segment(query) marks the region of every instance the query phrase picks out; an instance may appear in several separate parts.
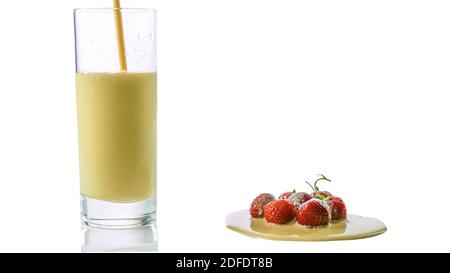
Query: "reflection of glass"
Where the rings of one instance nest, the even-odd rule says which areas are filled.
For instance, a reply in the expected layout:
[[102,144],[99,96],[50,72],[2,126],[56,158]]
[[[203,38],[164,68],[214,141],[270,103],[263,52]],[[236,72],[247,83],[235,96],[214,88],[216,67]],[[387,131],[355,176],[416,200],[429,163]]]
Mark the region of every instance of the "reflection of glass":
[[[77,107],[81,195],[81,211],[84,224],[94,227],[136,227],[154,224],[156,217],[156,56],[155,11],[146,9],[76,9],[75,15]],[[127,67],[120,66],[117,41],[116,20],[116,13],[120,13],[123,20],[123,32]]]
[[82,228],[82,243],[81,247],[83,252],[125,251],[158,251],[157,230],[156,226],[143,227],[124,229],[100,229],[84,226]]

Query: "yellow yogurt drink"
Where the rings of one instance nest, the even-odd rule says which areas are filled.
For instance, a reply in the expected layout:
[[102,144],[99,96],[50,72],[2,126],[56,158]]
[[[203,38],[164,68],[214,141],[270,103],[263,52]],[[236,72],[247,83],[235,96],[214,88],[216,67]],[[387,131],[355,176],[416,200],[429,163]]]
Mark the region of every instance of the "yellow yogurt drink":
[[90,198],[107,201],[118,202],[133,202],[140,201],[155,197],[156,187],[156,73],[140,73],[121,72],[117,73],[76,73],[77,108],[78,118],[81,194]]

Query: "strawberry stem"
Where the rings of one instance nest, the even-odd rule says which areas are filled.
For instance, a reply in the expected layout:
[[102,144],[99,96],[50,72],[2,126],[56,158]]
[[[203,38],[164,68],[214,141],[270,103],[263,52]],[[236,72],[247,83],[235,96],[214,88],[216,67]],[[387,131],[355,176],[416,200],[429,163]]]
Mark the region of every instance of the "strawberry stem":
[[307,181],[304,182],[309,185],[313,191],[317,191],[315,189],[312,185],[313,184],[311,184]]
[[319,191],[319,188],[317,187],[317,183],[320,181],[324,180],[330,182],[332,181],[326,177],[322,174],[318,174],[318,176],[320,176],[314,183],[314,191]]

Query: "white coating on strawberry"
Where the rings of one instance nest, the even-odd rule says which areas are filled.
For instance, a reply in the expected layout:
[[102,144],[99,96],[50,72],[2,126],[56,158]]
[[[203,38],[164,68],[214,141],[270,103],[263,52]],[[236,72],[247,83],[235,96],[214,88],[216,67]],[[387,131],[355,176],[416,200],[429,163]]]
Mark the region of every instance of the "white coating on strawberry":
[[296,208],[299,208],[301,204],[305,203],[306,202],[311,199],[311,196],[308,194],[304,192],[296,192],[289,196],[288,199],[290,201],[294,204]]

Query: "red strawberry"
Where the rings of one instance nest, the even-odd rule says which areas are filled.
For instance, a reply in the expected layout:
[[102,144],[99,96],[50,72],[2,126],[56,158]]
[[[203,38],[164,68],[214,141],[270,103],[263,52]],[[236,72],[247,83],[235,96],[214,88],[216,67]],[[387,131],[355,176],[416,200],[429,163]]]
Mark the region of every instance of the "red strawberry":
[[336,220],[342,220],[347,218],[347,215],[346,208],[345,204],[341,198],[333,196],[333,197],[330,198],[326,200],[330,208],[331,214],[331,219]]
[[295,212],[295,206],[289,201],[285,199],[280,199],[282,200],[277,200],[273,201],[266,205],[265,209],[264,210],[264,218],[265,218],[267,222],[277,224],[284,224],[290,221],[294,218]]
[[293,191],[287,192],[282,193],[278,198],[279,199],[288,199],[290,196],[296,192],[295,189]]
[[298,192],[289,196],[288,200],[292,202],[296,207],[296,208],[301,207],[299,206],[312,198],[308,193],[302,192]]
[[323,200],[324,199],[333,195],[330,192],[326,191],[316,191],[311,194],[311,196],[314,198],[318,198]]
[[297,222],[301,225],[305,225],[309,227],[313,227],[321,225],[326,225],[330,223],[331,216],[328,205],[325,202],[318,199],[311,199],[305,203],[300,206],[296,214],[296,218]]
[[272,201],[276,199],[275,198],[272,194],[266,193],[265,193],[258,195],[252,202],[249,211],[252,217],[255,218],[262,218],[263,216],[265,206]]

